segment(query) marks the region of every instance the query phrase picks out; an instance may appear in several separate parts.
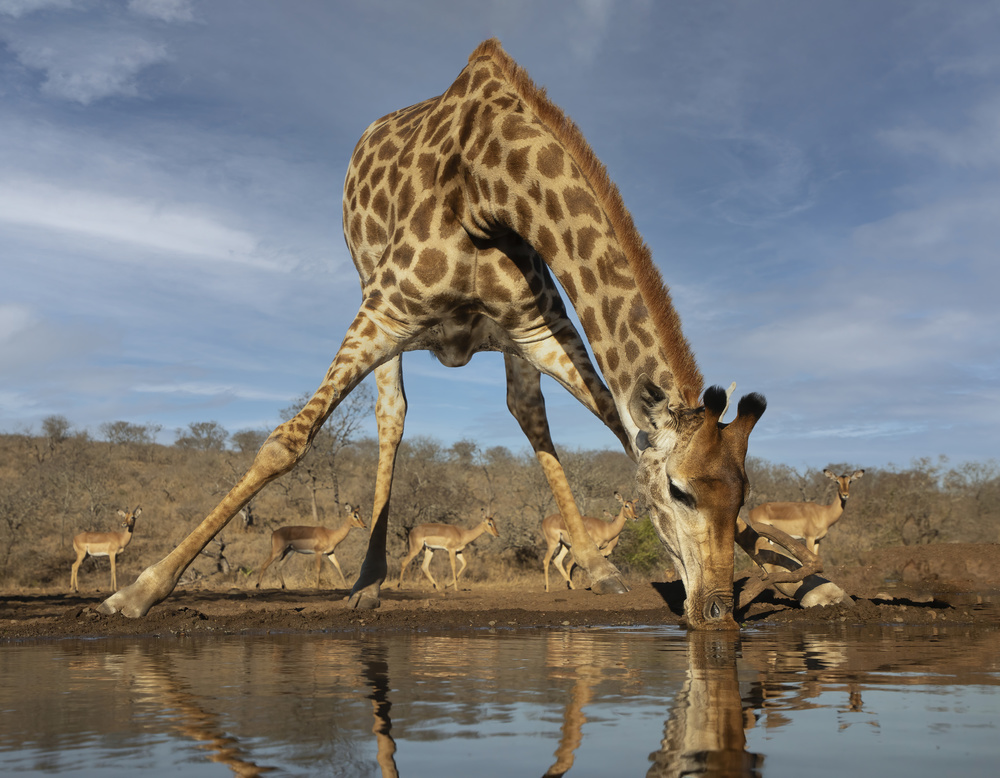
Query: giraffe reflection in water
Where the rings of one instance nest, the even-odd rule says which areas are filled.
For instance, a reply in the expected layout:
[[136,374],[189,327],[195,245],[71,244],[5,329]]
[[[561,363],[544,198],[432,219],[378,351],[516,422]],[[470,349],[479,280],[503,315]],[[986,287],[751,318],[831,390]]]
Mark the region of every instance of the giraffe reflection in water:
[[[649,778],[703,774],[717,776],[758,776],[764,757],[746,751],[745,723],[754,721],[752,710],[745,715],[739,687],[737,669],[738,638],[725,634],[693,633],[688,636],[687,651],[688,664],[684,684],[670,708],[659,750],[650,755]],[[603,681],[614,679],[628,686],[641,687],[641,671],[629,668],[625,661],[608,663],[601,653],[582,650],[580,640],[589,636],[575,634],[569,640],[551,637],[547,649],[551,677],[573,677],[574,683],[568,694],[555,761],[544,774],[544,778],[566,775],[574,765],[576,752],[583,742],[583,728],[587,721],[586,708],[594,699],[596,686]],[[597,663],[582,663],[580,658],[589,655],[596,657]]]
[[[759,776],[764,757],[746,751],[745,721],[755,721],[751,710],[745,717],[737,676],[738,641],[733,635],[689,634],[687,654],[688,666],[685,683],[670,709],[659,750],[649,756],[653,764],[647,774],[650,778],[702,774],[721,776]],[[594,635],[556,632],[546,636],[546,675],[549,681],[573,680],[564,706],[555,761],[543,775],[547,778],[566,775],[574,765],[577,750],[583,742],[583,728],[587,721],[586,708],[594,699],[596,686],[605,680],[637,693],[642,684],[641,671],[630,666],[625,656],[611,661]],[[383,778],[396,778],[399,774],[395,758],[397,747],[392,730],[388,656],[379,645],[365,645],[360,653],[361,675],[369,685],[374,720],[372,731],[376,739],[376,759]],[[418,663],[429,660],[429,672],[421,672],[421,676],[439,677],[442,660],[440,639],[423,642]],[[448,661],[446,675],[453,677],[465,675],[460,665]],[[593,661],[580,660],[589,656]]]
[[399,775],[395,761],[396,745],[391,733],[392,727],[390,715],[392,704],[389,699],[388,663],[384,647],[379,643],[362,651],[360,656],[361,675],[371,688],[371,694],[367,696],[372,702],[372,709],[374,722],[372,730],[376,740],[376,759],[383,778],[395,778]]
[[[74,773],[98,759],[123,769],[167,771],[201,761],[223,764],[235,775],[260,775],[270,770],[309,775],[428,775],[428,765],[445,774],[475,767],[481,775],[646,774],[652,778],[694,774],[753,776],[765,772],[765,761],[796,750],[802,711],[826,712],[827,732],[817,735],[815,714],[807,730],[828,749],[839,732],[898,727],[900,713],[885,697],[867,691],[913,686],[916,695],[906,714],[911,724],[915,709],[927,704],[930,743],[944,749],[980,747],[992,709],[965,702],[979,694],[986,704],[1000,683],[994,631],[960,627],[916,634],[880,624],[859,631],[838,629],[724,634],[576,629],[498,633],[290,635],[166,639],[102,643],[83,641],[3,648],[4,672],[0,677],[0,772],[35,769],[40,759]],[[867,738],[852,737],[855,761],[864,760]],[[955,687],[971,690],[972,697],[955,696]]]
[[238,739],[226,731],[219,714],[209,710],[206,699],[192,690],[176,670],[169,654],[156,651],[128,654],[124,668],[128,674],[131,688],[136,692],[135,702],[149,702],[157,715],[170,722],[170,728],[182,736],[197,742],[204,751],[207,761],[226,765],[234,775],[247,777],[263,775],[276,768],[261,766],[252,760]]
[[745,716],[738,682],[737,661],[739,642],[735,636],[701,633],[688,635],[688,669],[684,686],[676,698],[665,726],[660,750],[650,756],[653,764],[647,774],[648,778],[663,778],[686,775],[739,776],[759,776],[764,757],[746,751],[745,725],[754,721],[752,709]]

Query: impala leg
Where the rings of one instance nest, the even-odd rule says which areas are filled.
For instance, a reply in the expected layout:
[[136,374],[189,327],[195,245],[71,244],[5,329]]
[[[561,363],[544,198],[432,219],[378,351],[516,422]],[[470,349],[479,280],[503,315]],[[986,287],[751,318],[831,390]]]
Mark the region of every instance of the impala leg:
[[568,573],[562,563],[563,559],[570,553],[570,547],[561,544],[559,552],[553,560],[553,564],[564,579],[569,589],[574,589],[571,576],[574,557],[570,556],[571,562]]
[[73,564],[71,570],[71,589],[74,593],[78,591],[78,571],[80,566],[86,555],[86,551],[82,552],[77,551],[77,560]]
[[108,554],[110,563],[111,573],[111,591],[113,592],[117,591],[116,578],[116,556],[113,552]]
[[[380,588],[387,575],[386,548],[389,502],[396,456],[403,433],[407,406],[402,376],[401,356],[397,355],[374,371],[378,390],[376,409],[379,445],[379,454],[369,543],[361,569],[349,596],[349,606],[358,609],[374,609],[380,605]],[[405,563],[397,585],[402,583]]]
[[549,592],[549,565],[555,550],[561,544],[557,543],[555,544],[549,544],[545,555],[543,559],[543,565],[545,584],[545,591]]
[[421,568],[425,575],[432,584],[435,590],[438,590],[438,585],[430,571],[430,566],[433,556],[433,550],[428,547],[425,551]]
[[322,563],[324,555],[317,550],[314,555],[316,558],[315,562],[316,582],[314,588],[319,589],[321,583]]
[[283,570],[288,558],[291,553],[291,549],[289,548],[284,550],[279,559],[277,567],[275,571],[279,579],[280,587],[283,591],[287,588],[283,577]]
[[467,566],[467,562],[462,551],[456,552],[456,557],[459,562],[461,562],[461,566],[458,571],[456,578],[456,589],[457,587],[457,581],[461,576],[465,570]]
[[411,546],[408,554],[403,560],[399,579],[397,583],[397,588],[402,585],[405,572],[409,564],[419,553],[422,547],[418,545],[415,547]]
[[268,567],[280,556],[283,558],[283,554],[272,549],[272,552],[259,570],[258,580],[255,588],[260,589],[263,576]]
[[[347,588],[348,584],[338,561],[335,556],[335,554],[332,550],[327,557],[337,571],[341,578],[344,587]],[[318,587],[318,581],[317,584]]]
[[[551,439],[540,383],[540,373],[533,365],[522,359],[505,354],[505,364],[507,380],[507,404],[532,446],[544,472],[570,536],[580,564],[590,575],[592,582],[591,589],[596,593],[623,593],[628,591],[619,571],[598,552],[595,542],[585,530],[582,518]],[[592,397],[588,406],[605,420],[613,430],[622,428],[609,393],[598,381],[603,393],[599,397],[608,401],[611,407],[602,414],[597,408],[605,406]],[[581,392],[590,397],[590,388],[575,368],[560,375],[552,374],[580,398]],[[559,359],[547,360],[546,364],[562,364]],[[545,352],[542,345],[536,344],[532,347],[540,352]],[[561,346],[551,337],[549,347]],[[565,355],[565,351],[560,347],[557,353]]]

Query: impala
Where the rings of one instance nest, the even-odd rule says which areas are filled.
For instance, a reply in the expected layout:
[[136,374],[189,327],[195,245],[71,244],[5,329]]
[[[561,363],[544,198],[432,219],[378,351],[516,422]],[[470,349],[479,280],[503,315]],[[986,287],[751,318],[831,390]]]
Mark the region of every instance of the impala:
[[[341,577],[344,587],[348,586],[340,565],[335,556],[335,549],[347,536],[352,528],[366,529],[366,525],[360,517],[358,508],[345,504],[345,521],[338,527],[333,529],[317,526],[285,526],[273,531],[271,539],[271,553],[260,569],[256,588],[260,588],[263,576],[268,567],[275,561],[283,561],[289,553],[312,554],[316,555],[316,588],[320,585],[322,559],[326,558],[330,561]],[[282,590],[286,586],[278,566],[278,574]]]
[[[543,560],[545,583],[545,591],[549,592],[549,564],[551,560],[570,588],[574,588],[571,577],[575,561],[571,556],[567,571],[561,564],[566,555],[570,553],[572,545],[571,537],[561,514],[554,514],[545,518],[542,523],[542,531],[547,544],[547,550]],[[614,498],[622,505],[617,517],[610,521],[606,521],[590,516],[583,517],[584,527],[602,555],[607,558],[616,546],[627,519],[637,520],[635,509],[635,500],[626,500],[617,491]],[[558,552],[555,559],[551,558],[558,548]]]
[[[449,554],[453,579],[452,584],[457,592],[457,582],[467,565],[462,552],[468,545],[485,532],[499,538],[494,518],[484,512],[484,519],[473,527],[466,529],[443,523],[428,523],[415,526],[409,533],[409,550],[403,561],[397,587],[401,586],[408,564],[424,549],[425,553],[421,569],[437,590],[438,586],[429,569],[434,550],[445,550]],[[461,568],[456,572],[456,558],[462,563]]]
[[118,514],[123,520],[124,532],[82,532],[73,537],[73,547],[76,554],[76,560],[71,567],[71,591],[78,592],[78,569],[85,558],[89,555],[93,557],[107,556],[110,561],[112,591],[117,591],[116,572],[116,558],[129,544],[132,538],[135,520],[141,513],[141,507],[136,507],[132,512],[118,510]]
[[849,497],[849,488],[852,481],[861,478],[865,472],[862,468],[849,475],[845,474],[838,476],[828,469],[824,469],[823,474],[837,483],[838,488],[837,495],[831,504],[826,505],[814,503],[790,502],[765,503],[749,511],[750,524],[766,524],[776,527],[794,538],[801,538],[810,552],[817,553],[818,542],[826,537],[830,527],[840,519]]

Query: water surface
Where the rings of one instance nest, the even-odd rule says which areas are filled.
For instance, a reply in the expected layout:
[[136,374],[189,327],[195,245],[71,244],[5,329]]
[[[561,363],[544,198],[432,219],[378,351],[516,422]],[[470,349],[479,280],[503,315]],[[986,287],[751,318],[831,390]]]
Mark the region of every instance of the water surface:
[[997,631],[875,627],[801,631],[768,628],[725,637],[690,635],[675,628],[470,632],[451,634],[330,634],[51,641],[0,647],[0,772],[14,774],[147,775],[357,775],[596,776],[711,774],[778,776],[872,774],[885,769],[913,776],[995,775],[1000,736],[1000,663],[996,657]]

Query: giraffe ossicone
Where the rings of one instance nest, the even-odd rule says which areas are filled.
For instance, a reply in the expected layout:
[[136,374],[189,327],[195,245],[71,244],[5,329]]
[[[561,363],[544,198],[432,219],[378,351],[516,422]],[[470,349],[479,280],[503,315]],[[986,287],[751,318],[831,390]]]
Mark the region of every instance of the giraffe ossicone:
[[[138,617],[167,596],[197,553],[266,484],[294,466],[335,406],[370,372],[376,374],[379,456],[369,549],[350,598],[352,608],[376,607],[387,572],[385,549],[392,476],[406,410],[401,358],[404,351],[431,350],[447,366],[461,366],[479,351],[501,351],[505,362],[508,405],[534,449],[572,539],[576,561],[589,575],[595,592],[625,592],[623,578],[588,536],[551,438],[540,386],[541,372],[554,378],[607,426],[638,465],[637,481],[658,533],[674,559],[687,591],[685,613],[692,628],[733,628],[733,547],[736,519],[748,489],[744,464],[748,435],[766,406],[756,393],[742,398],[734,422],[721,423],[729,398],[721,388],[703,391],[703,380],[660,275],[617,190],[579,130],[492,38],[476,48],[462,72],[444,94],[382,117],[368,127],[355,148],[344,184],[343,231],[361,280],[362,303],[320,387],[297,416],[275,429],[240,482],[173,552],[100,607]],[[568,315],[559,287],[564,290],[584,329],[582,336]]]

